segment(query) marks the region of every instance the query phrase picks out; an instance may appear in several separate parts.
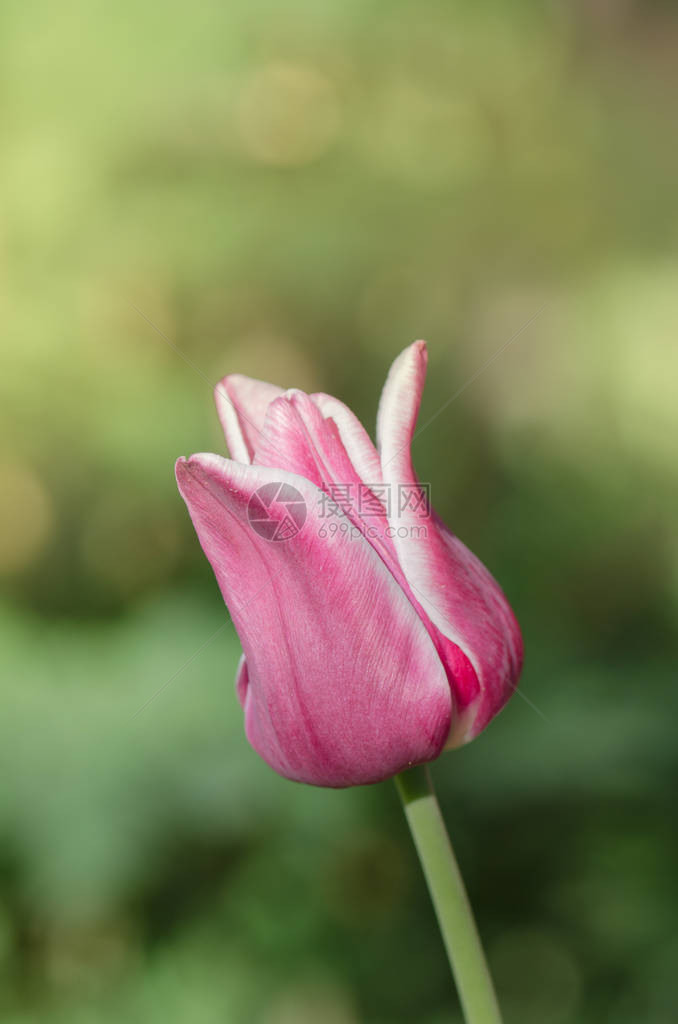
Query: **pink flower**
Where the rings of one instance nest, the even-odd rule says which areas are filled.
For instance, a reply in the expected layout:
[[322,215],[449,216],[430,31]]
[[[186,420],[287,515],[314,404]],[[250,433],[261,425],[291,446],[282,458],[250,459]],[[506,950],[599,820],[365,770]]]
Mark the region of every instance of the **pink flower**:
[[426,490],[414,476],[410,448],[425,378],[427,356],[425,342],[417,341],[394,361],[382,394],[377,423],[378,450],[354,414],[340,401],[326,394],[308,395],[237,375],[226,376],[216,390],[216,404],[233,460],[202,453],[176,462],[177,480],[202,546],[212,566],[244,648],[236,682],[250,744],[278,772],[288,778],[316,785],[337,787],[376,782],[474,738],[501,709],[515,688],[523,660],[520,630],[503,592],[485,567],[428,508]]

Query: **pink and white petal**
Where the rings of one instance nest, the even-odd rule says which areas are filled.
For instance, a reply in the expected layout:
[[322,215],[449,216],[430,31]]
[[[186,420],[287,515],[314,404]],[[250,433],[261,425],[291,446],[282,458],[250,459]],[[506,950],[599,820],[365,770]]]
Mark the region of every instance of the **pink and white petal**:
[[381,483],[381,465],[378,452],[369,435],[358,418],[345,404],[332,396],[322,393],[314,393],[310,397],[320,410],[324,418],[333,420],[337,427],[344,447],[359,477],[368,486]]
[[[424,516],[414,500],[404,508],[397,506],[393,514],[394,540],[399,562],[414,596],[434,626],[451,643],[446,652],[441,649],[441,656],[450,673],[458,713],[447,746],[456,746],[474,737],[501,708],[514,691],[522,663],[522,641],[516,620],[500,587],[483,564],[453,535],[434,513]],[[411,447],[426,371],[426,350],[424,342],[415,342],[396,359],[386,381],[379,408],[378,436],[384,482],[401,494],[409,488],[415,499],[422,494],[412,465]]]
[[[331,479],[322,453],[318,449],[300,413],[295,396],[303,396],[310,405],[310,399],[301,392],[289,390],[273,401],[267,410],[253,463],[254,465],[274,467],[302,476],[320,488],[326,487]],[[318,420],[324,425],[321,415],[315,410]]]
[[224,432],[230,455],[236,461],[247,464],[251,462],[259,439],[267,408],[271,401],[283,393],[283,389],[275,385],[238,374],[231,374],[223,378],[215,388],[215,401],[219,418]]
[[395,544],[389,532],[390,523],[385,509],[377,500],[369,503],[370,517],[363,517],[360,510],[366,495],[366,486],[358,475],[343,445],[335,421],[322,417],[313,401],[302,391],[290,390],[271,403],[267,412],[254,463],[277,467],[303,476],[317,487],[321,506],[318,513],[328,531],[333,532],[340,527],[333,510],[338,505],[354,526],[369,540],[412,603],[433,639],[446,666],[454,666],[455,693],[463,708],[479,690],[476,675],[468,660],[430,621],[418,595],[414,594],[400,565]]
[[337,528],[337,523],[332,523],[335,507],[339,506],[355,527],[368,538],[398,581],[406,586],[393,543],[388,534],[389,523],[385,508],[359,475],[345,448],[337,423],[333,418],[325,419],[316,403],[303,392],[291,389],[273,401],[268,409],[253,464],[274,466],[303,476],[318,487],[322,505],[319,514],[324,518],[328,529]]
[[388,469],[388,476],[384,475],[384,482],[414,478],[411,456],[411,443],[424,387],[428,357],[426,343],[419,339],[403,351],[392,364],[381,395],[377,419],[377,443],[383,475]]
[[[331,537],[321,537],[317,488],[303,477],[274,468],[244,465],[203,453],[177,463],[177,479],[204,551],[211,563],[241,640],[247,668],[239,673],[248,739],[275,770],[293,780],[334,787],[380,781],[409,765],[437,757],[450,730],[451,698],[446,675],[427,631],[409,601],[371,546],[361,537],[339,531]],[[279,542],[265,540],[247,520],[250,499],[265,485],[297,489],[306,505],[308,517],[297,534]],[[283,516],[286,509],[270,504],[271,515]]]
[[465,617],[464,635],[469,648],[477,652],[475,660],[481,693],[454,724],[447,747],[457,746],[477,736],[501,709],[515,691],[522,667],[524,654],[522,637],[519,625],[504,592],[487,568],[438,518],[433,516],[437,532],[447,550],[447,562],[443,572],[454,578],[454,589],[447,601],[448,613]]

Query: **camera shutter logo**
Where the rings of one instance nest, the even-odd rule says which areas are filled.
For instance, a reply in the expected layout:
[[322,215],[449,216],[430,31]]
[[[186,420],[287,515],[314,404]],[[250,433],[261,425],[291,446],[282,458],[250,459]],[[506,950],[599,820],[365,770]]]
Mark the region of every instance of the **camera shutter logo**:
[[257,489],[250,498],[247,509],[248,521],[258,535],[269,541],[279,542],[290,540],[299,533],[305,522],[307,515],[306,503],[301,493],[293,486],[284,482],[271,482]]

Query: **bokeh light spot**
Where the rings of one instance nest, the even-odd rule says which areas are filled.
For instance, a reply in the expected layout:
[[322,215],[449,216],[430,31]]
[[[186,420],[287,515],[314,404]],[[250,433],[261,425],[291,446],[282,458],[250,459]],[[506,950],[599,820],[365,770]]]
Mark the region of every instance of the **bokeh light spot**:
[[581,985],[580,970],[570,952],[558,936],[541,929],[516,929],[505,934],[490,951],[490,963],[494,976],[500,1002],[508,1019],[520,1020],[524,1024],[562,1024],[571,1020],[579,1000]]
[[33,561],[43,546],[53,528],[54,518],[52,502],[49,494],[41,480],[29,465],[15,461],[0,460],[0,477],[3,487],[3,500],[0,504],[0,573],[7,574],[20,571]]
[[279,166],[299,166],[315,160],[328,150],[338,135],[341,120],[339,98],[331,80],[313,68],[293,64],[276,63],[255,69],[241,90],[236,109],[237,130],[244,150],[254,161]]
[[350,1003],[349,995],[334,985],[315,982],[289,989],[277,995],[263,1017],[264,1024],[317,1024],[320,1020],[326,1024],[357,1024],[358,1018]]

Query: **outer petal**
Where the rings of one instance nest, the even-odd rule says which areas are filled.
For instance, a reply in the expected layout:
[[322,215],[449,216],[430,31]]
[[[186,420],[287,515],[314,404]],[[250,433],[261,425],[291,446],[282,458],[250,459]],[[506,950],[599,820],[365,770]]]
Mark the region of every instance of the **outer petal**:
[[[459,651],[446,658],[442,653],[450,672],[459,715],[447,745],[455,746],[476,736],[504,704],[514,690],[522,664],[522,641],[518,625],[502,590],[482,563],[432,514],[426,522],[426,537],[415,531],[423,525],[420,516],[412,507],[394,513],[395,541],[399,561],[414,595],[434,625]],[[393,364],[384,388],[379,409],[377,430],[384,480],[394,489],[399,486],[415,490],[419,485],[411,461],[411,444],[424,383],[427,357],[425,343],[418,341],[404,351]]]
[[[212,565],[239,634],[247,663],[239,670],[239,689],[244,702],[247,738],[276,771],[294,780],[334,787],[380,781],[408,765],[436,758],[444,744],[450,728],[451,698],[447,678],[430,637],[407,598],[370,545],[362,537],[339,531],[329,538],[320,536],[325,521],[317,519],[318,491],[304,477],[262,466],[243,466],[213,455],[199,455],[177,462],[177,479],[202,545]],[[254,493],[265,484],[292,486],[302,494],[308,510],[307,520],[297,535],[281,543],[264,540],[247,521],[247,506]]]
[[447,672],[454,703],[454,715],[458,713],[457,703],[464,708],[478,692],[479,686],[474,669],[459,647],[451,642],[432,622],[417,595],[411,588],[400,564],[386,509],[359,476],[344,447],[334,419],[324,419],[313,401],[302,392],[291,390],[272,402],[267,411],[254,462],[274,466],[299,474],[316,485],[322,497],[329,496],[317,513],[330,533],[342,528],[332,510],[338,505],[351,522],[355,535],[359,532],[376,550],[409,599],[429,632]]
[[232,374],[223,378],[215,388],[215,401],[219,418],[224,432],[231,457],[241,463],[250,463],[260,435],[267,407],[273,399],[282,394],[283,389],[275,385],[238,374]]

